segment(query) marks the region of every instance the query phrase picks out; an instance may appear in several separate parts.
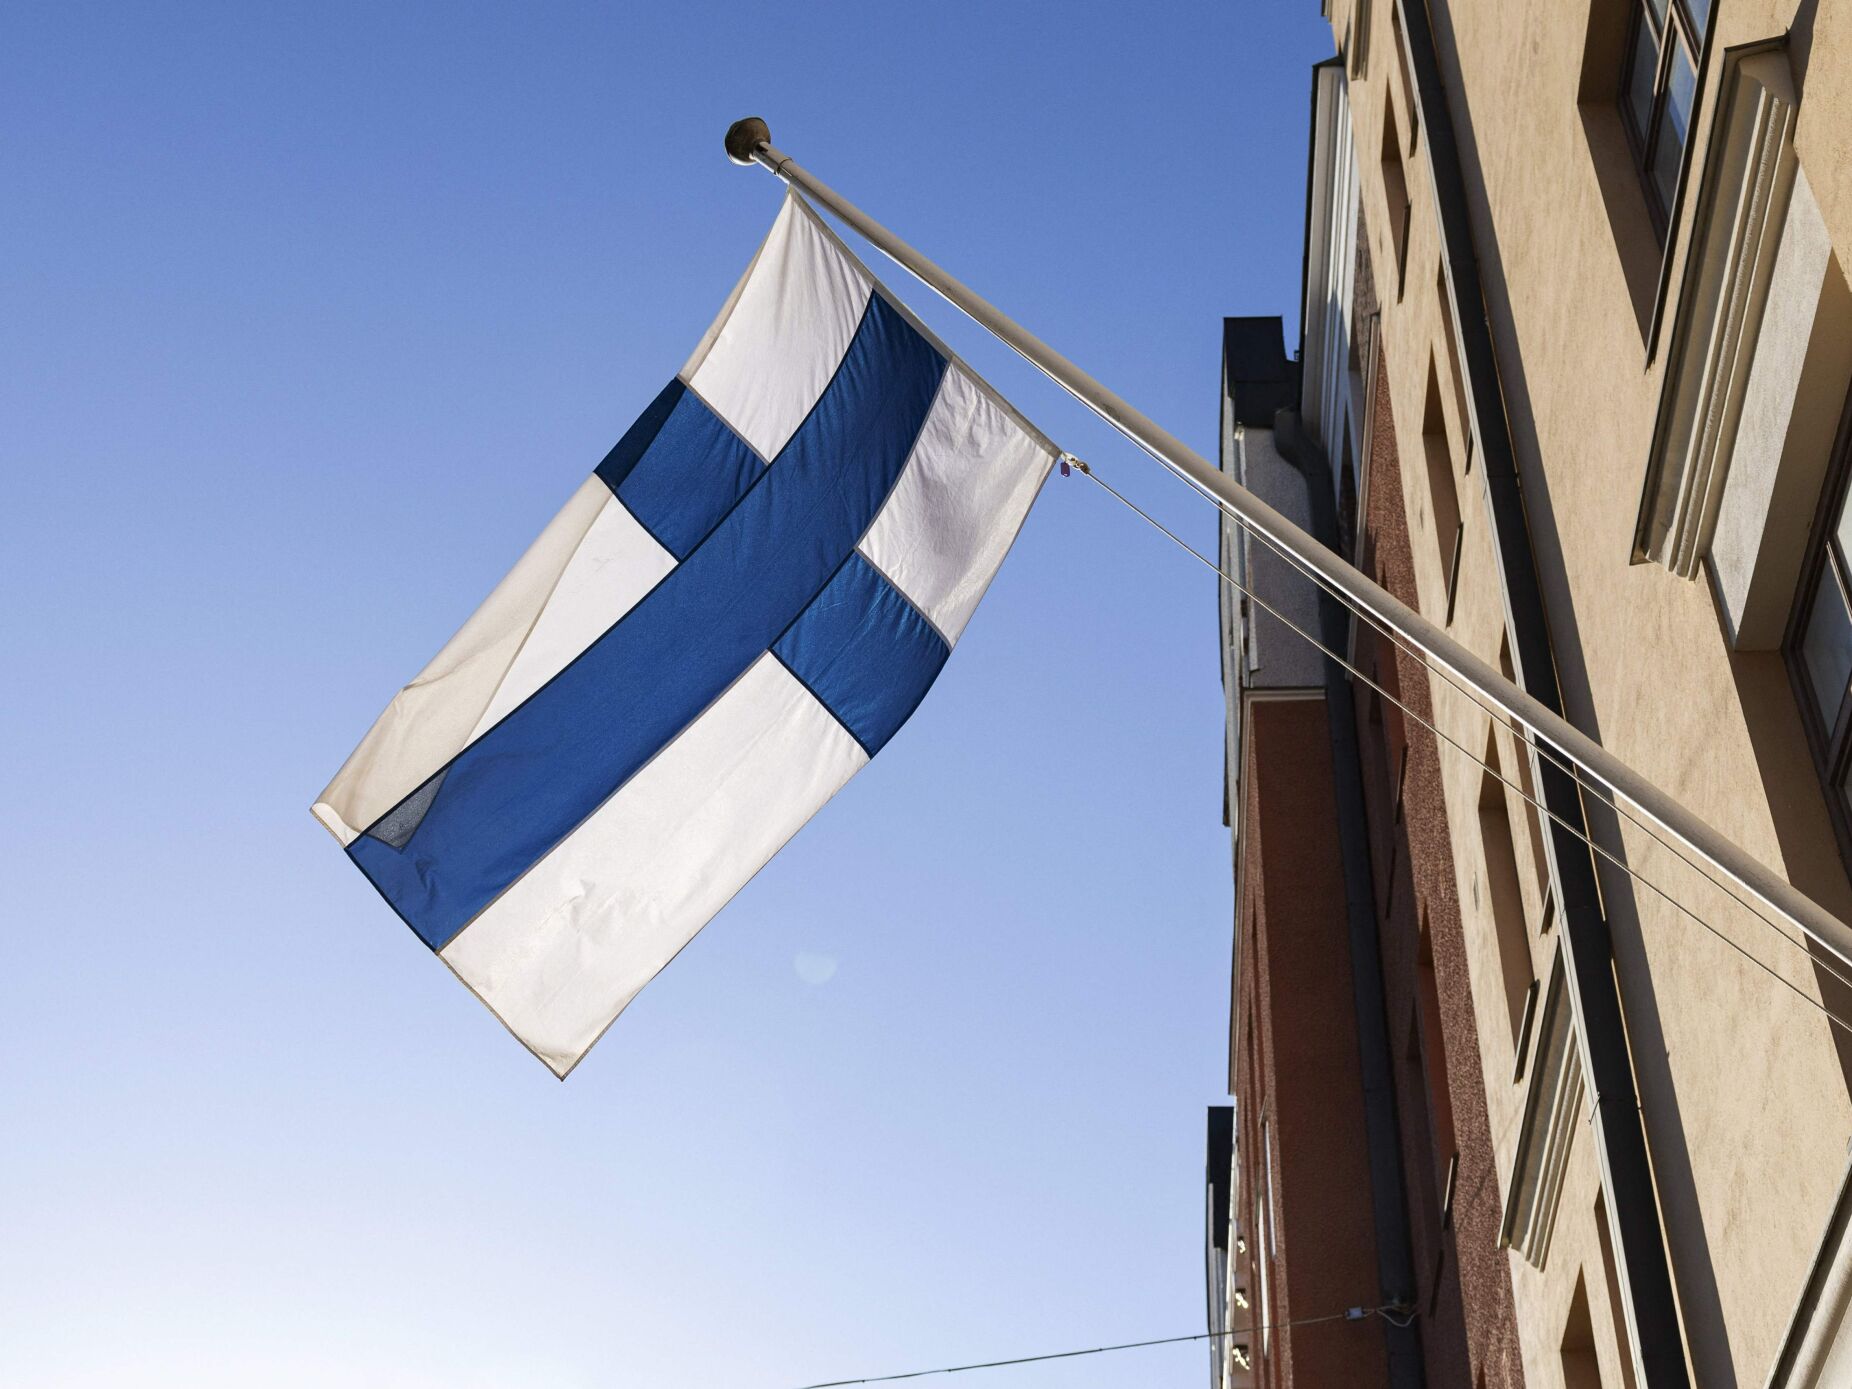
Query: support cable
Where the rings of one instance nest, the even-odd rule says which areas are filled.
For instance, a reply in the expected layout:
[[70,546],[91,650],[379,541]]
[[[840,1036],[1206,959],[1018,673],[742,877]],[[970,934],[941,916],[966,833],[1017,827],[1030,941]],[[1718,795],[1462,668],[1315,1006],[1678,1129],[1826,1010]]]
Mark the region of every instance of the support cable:
[[879,1384],[938,1375],[999,1368],[1120,1351],[1240,1336],[1251,1336],[1262,1331],[1298,1328],[1340,1321],[1359,1322],[1376,1315],[1399,1327],[1408,1326],[1416,1313],[1395,1303],[1372,1307],[1353,1307],[1342,1312],[1220,1331],[1124,1343],[862,1378],[834,1380],[807,1385],[800,1389],[844,1389],[848,1386]]
[[[1065,456],[1070,465],[1235,589],[1437,738],[1449,745],[1602,858],[1699,925],[1850,1035],[1852,1024],[1821,1001],[1814,999],[1783,974],[1596,841],[1591,834],[1570,824],[1536,797],[1386,689],[1348,659],[1221,568],[1098,475],[1091,466],[1071,455]],[[1777,929],[1777,934],[1793,945],[1793,938]]]
[[1434,662],[1410,640],[1352,602],[1319,573],[1261,531],[1248,527],[1238,514],[1198,487],[1198,495],[1206,496],[1247,535],[1262,542],[1269,551],[1346,608],[1369,629],[1461,695],[1494,722],[1507,725],[1546,762],[1570,776],[1579,791],[1628,822],[1827,973],[1852,990],[1852,972],[1834,957],[1815,954],[1804,937],[1797,937],[1725,879],[1714,875],[1701,859],[1694,858],[1647,819],[1633,812],[1619,792],[1543,739],[1515,726],[1511,719],[1443,665]]
[[1852,927],[1714,829],[1569,722],[1548,702],[1518,688],[1431,621],[1331,555],[1284,516],[1226,476],[1183,443],[856,207],[772,145],[764,120],[754,117],[735,122],[725,138],[728,155],[738,164],[760,164],[806,194],[1068,391],[1170,472],[1234,511],[1251,526],[1271,533],[1381,619],[1406,632],[1534,735],[1548,738],[1665,829],[1844,962],[1852,965]]

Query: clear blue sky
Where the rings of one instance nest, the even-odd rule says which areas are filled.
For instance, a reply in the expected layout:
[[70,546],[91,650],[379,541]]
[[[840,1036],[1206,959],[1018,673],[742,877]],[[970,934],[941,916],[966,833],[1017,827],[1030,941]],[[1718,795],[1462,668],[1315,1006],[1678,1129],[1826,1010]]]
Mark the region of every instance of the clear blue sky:
[[[5,964],[0,1002],[0,1382],[33,1386],[779,1386],[1202,1330],[1203,1106],[1223,1098],[1230,904],[1213,579],[1079,479],[1052,481],[944,677],[911,725],[636,1002],[567,1084],[555,1083],[390,915],[307,809],[390,695],[445,639],[688,354],[776,211],[779,185],[722,159],[726,123],[759,112],[782,146],[1199,448],[1214,453],[1220,316],[1297,310],[1310,65],[1331,47],[1313,0],[1185,5],[12,5],[0,33],[0,567],[7,597]],[[897,277],[913,305],[1045,429],[1211,547],[1213,518],[1054,390]],[[1197,1345],[945,1380],[961,1389],[1201,1384],[1207,1353]]]

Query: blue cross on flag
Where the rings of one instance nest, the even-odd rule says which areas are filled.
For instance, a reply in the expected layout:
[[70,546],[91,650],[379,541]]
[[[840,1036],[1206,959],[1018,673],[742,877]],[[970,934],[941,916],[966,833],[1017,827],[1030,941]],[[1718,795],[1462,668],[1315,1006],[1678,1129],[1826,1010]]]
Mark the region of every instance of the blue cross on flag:
[[641,989],[901,727],[933,683],[1010,546],[1058,451],[900,305],[795,192],[696,351],[456,635],[391,703],[316,802],[314,812],[393,909],[536,1056],[563,1078]]

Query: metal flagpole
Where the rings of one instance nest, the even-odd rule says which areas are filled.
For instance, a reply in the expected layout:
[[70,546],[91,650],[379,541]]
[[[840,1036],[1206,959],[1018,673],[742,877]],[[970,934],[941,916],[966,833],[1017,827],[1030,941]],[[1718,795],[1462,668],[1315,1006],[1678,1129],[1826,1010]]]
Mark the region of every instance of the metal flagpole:
[[1055,350],[1037,338],[775,148],[764,120],[754,117],[734,122],[725,135],[726,152],[735,163],[760,165],[806,193],[949,302],[983,326],[1198,491],[1204,493],[1325,582],[1346,601],[1407,639],[1543,742],[1554,747],[1845,963],[1852,964],[1852,928],[1806,896],[1601,746],[1356,569]]

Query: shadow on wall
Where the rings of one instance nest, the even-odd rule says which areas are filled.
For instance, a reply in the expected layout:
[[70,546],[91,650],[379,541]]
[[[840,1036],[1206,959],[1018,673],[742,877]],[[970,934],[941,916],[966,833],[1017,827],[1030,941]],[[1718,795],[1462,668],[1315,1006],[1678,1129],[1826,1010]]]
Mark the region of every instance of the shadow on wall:
[[[1738,1384],[1684,1123],[1654,983],[1645,952],[1633,879],[1597,858],[1617,977],[1621,984],[1634,1068],[1675,1284],[1696,1383],[1711,1389],[1733,1389]],[[1515,320],[1505,278],[1503,254],[1485,197],[1485,173],[1474,135],[1471,93],[1460,81],[1452,16],[1446,4],[1429,8],[1444,80],[1455,109],[1454,130],[1468,193],[1468,211],[1540,589],[1544,592],[1565,715],[1594,740],[1601,737],[1547,476],[1540,465],[1535,418],[1523,359],[1512,327]],[[1586,799],[1589,829],[1598,843],[1620,848],[1618,817],[1596,797]],[[1654,283],[1640,293],[1630,272],[1629,287],[1644,341]],[[1657,240],[1648,224],[1645,235],[1656,260],[1647,279],[1656,277]]]
[[1817,9],[1817,0],[1800,0],[1788,32],[1788,50],[1790,65],[1794,77],[1797,96],[1804,96],[1806,74],[1811,54]]
[[[1782,870],[1795,887],[1840,917],[1852,921],[1852,886],[1847,877],[1797,709],[1796,696],[1780,652],[1733,652],[1732,671],[1780,849]],[[1840,976],[1844,969],[1828,951],[1809,940],[1807,946],[1824,1004],[1837,1017],[1852,1019],[1852,990]],[[1852,1032],[1829,1026],[1848,1091],[1852,1093]]]
[[1660,266],[1660,242],[1642,188],[1641,179],[1616,98],[1615,74],[1621,73],[1632,10],[1627,5],[1591,4],[1577,95],[1578,113],[1612,237],[1643,347],[1647,341]]

